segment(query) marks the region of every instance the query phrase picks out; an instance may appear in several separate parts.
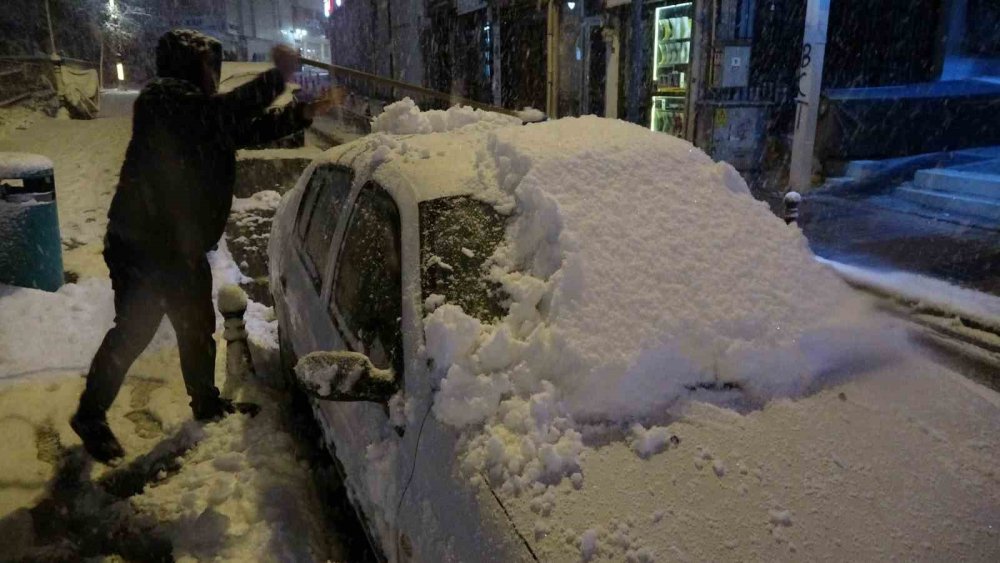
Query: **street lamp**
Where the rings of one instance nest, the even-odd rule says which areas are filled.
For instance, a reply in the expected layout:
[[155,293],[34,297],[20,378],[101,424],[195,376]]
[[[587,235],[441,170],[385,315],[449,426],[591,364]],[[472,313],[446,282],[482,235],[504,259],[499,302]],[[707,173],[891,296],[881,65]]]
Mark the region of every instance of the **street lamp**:
[[116,70],[118,82],[118,86],[119,90],[124,90],[124,79],[125,81],[124,66],[120,54],[117,55],[118,60],[116,64]]
[[294,28],[292,29],[282,30],[282,33],[294,41],[299,41],[306,37],[308,34],[307,30],[299,28]]

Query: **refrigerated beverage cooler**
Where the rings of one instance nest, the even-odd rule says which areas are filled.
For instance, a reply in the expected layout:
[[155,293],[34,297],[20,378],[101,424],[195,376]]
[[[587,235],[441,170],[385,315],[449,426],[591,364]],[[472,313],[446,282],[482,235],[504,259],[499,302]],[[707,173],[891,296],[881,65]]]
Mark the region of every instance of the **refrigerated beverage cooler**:
[[655,131],[683,137],[687,122],[687,98],[690,72],[693,2],[684,2],[655,7],[653,21],[654,25],[653,72],[653,91],[651,107],[650,128]]

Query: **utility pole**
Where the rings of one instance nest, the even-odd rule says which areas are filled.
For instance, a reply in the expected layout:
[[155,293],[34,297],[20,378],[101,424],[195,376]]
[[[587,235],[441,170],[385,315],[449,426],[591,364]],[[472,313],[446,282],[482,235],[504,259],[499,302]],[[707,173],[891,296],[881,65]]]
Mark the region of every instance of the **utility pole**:
[[559,9],[558,0],[549,0],[547,16],[546,52],[547,56],[546,72],[547,76],[546,89],[546,112],[550,120],[558,117],[558,113],[559,43]]
[[69,118],[68,111],[65,106],[65,91],[62,78],[61,65],[61,59],[57,51],[52,24],[49,4],[49,0],[45,0],[44,2],[51,49],[50,60],[53,66],[53,73],[57,98],[59,105],[56,116],[58,118],[65,119]]
[[822,79],[830,6],[830,0],[808,0],[806,11],[803,46],[797,78],[796,111],[789,180],[790,190],[803,191],[810,189],[812,177],[812,166],[815,144]]
[[642,123],[642,117],[640,113],[640,93],[644,90],[643,86],[644,66],[647,62],[644,55],[642,16],[645,2],[641,0],[633,0],[631,7],[632,12],[630,40],[631,45],[630,62],[630,86],[628,91],[627,112],[628,121],[635,123]]
[[394,54],[395,48],[393,34],[393,23],[391,5],[393,1],[389,0],[386,3],[386,16],[388,40],[389,55],[388,59],[389,71],[389,78],[396,79],[394,64]]
[[57,52],[53,29],[51,19],[49,3],[49,0],[45,0],[44,4],[45,8],[47,23],[48,30],[50,39],[50,49],[52,56],[57,56]]
[[604,117],[618,119],[619,70],[620,54],[620,39],[617,18],[614,18],[614,25],[605,28],[602,32],[607,47],[606,56],[606,69],[605,86]]

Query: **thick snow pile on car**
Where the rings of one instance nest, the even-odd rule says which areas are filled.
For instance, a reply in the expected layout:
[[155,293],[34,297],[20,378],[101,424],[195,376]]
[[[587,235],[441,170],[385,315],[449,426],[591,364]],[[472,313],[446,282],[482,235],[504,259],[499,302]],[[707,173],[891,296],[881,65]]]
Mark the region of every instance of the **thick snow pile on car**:
[[[475,195],[512,214],[505,243],[492,258],[488,275],[509,297],[506,317],[492,325],[468,315],[457,305],[431,300],[425,321],[426,353],[446,374],[435,397],[434,414],[442,421],[462,429],[483,424],[482,432],[469,432],[463,464],[474,482],[486,474],[512,492],[569,476],[579,483],[578,459],[583,451],[582,424],[652,424],[667,420],[666,409],[699,388],[741,388],[740,399],[759,403],[775,396],[794,396],[813,388],[820,376],[853,357],[858,369],[887,355],[871,343],[872,321],[863,329],[852,320],[866,308],[835,275],[814,261],[800,233],[773,216],[764,204],[754,200],[736,171],[681,140],[621,122],[586,117],[518,128],[477,120],[474,134],[484,137],[475,160],[481,188]],[[388,109],[377,129],[396,132],[446,131],[414,107],[401,103]],[[394,156],[405,142],[412,148],[445,143],[430,137],[402,139],[383,136],[371,162],[376,167]],[[635,426],[636,453],[647,456],[664,446],[657,430]],[[471,111],[454,107],[446,115]]]

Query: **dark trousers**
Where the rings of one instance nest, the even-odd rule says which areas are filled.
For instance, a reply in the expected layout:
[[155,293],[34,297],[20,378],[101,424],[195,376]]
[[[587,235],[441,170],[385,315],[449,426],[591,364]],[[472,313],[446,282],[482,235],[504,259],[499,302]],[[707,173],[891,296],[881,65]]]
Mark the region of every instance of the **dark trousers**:
[[114,291],[115,324],[107,333],[92,362],[79,408],[81,417],[102,416],[110,407],[118,393],[129,368],[152,339],[165,313],[176,331],[182,371],[186,388],[195,409],[219,399],[219,392],[214,383],[216,345],[214,339],[215,317],[211,295],[212,281],[211,270],[206,257],[182,258],[147,252],[110,234],[105,240],[104,258],[109,268]]

